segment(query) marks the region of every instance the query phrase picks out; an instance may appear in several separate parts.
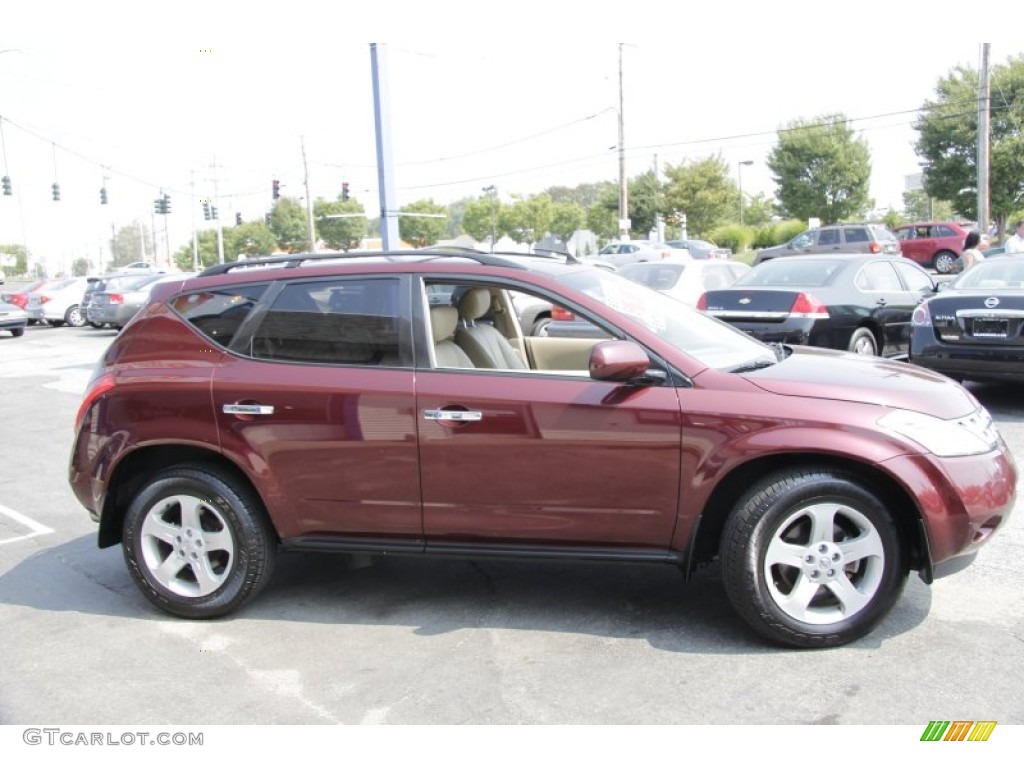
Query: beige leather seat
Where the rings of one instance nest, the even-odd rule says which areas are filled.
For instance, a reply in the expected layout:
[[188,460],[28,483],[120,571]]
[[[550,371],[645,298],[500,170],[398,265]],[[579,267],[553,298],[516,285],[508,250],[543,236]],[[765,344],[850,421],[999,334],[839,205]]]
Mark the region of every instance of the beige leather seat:
[[525,369],[526,365],[504,335],[488,323],[476,322],[488,313],[491,303],[491,294],[486,288],[472,288],[463,295],[458,304],[459,326],[455,336],[455,343],[462,348],[476,367],[481,368],[514,369]]
[[438,367],[459,368],[474,368],[473,362],[461,348],[453,340],[458,322],[458,312],[455,307],[447,306],[430,307],[430,314],[432,334],[436,363]]

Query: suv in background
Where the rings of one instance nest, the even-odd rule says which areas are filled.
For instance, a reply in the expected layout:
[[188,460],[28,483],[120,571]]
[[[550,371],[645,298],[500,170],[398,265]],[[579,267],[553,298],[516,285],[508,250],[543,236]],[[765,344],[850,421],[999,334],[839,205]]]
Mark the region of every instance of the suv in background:
[[753,263],[754,265],[777,257],[810,254],[856,253],[863,254],[881,254],[900,255],[900,245],[898,240],[885,226],[878,224],[836,224],[807,230],[786,243],[758,251]]
[[940,274],[947,274],[951,272],[956,259],[961,255],[968,230],[955,222],[923,222],[898,226],[893,231],[900,243],[903,256],[925,267],[930,267]]
[[[158,608],[186,618],[214,618],[241,607],[267,584],[279,549],[320,552],[670,564],[686,575],[718,559],[725,593],[741,618],[774,643],[829,648],[868,634],[895,606],[911,569],[928,581],[966,566],[1013,511],[1018,469],[986,410],[959,383],[915,366],[821,349],[769,346],[670,297],[597,266],[537,255],[473,254],[434,249],[408,252],[286,255],[213,266],[195,277],[156,284],[150,300],[110,345],[93,374],[76,417],[68,476],[75,495],[99,525],[98,546],[123,546],[127,568],[140,591]],[[605,340],[525,335],[511,294],[549,301],[606,330]]]

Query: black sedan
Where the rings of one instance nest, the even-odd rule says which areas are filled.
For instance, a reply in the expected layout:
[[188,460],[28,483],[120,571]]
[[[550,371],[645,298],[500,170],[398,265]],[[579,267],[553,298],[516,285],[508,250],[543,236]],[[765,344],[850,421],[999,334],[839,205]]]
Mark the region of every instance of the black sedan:
[[1005,257],[980,262],[944,286],[940,293],[921,305],[913,314],[913,330],[910,354],[911,362],[958,379],[1005,381],[1024,380],[1024,258]]
[[908,353],[911,331],[911,316],[918,304],[936,293],[935,283],[925,270],[902,258],[885,255],[822,255],[767,261],[757,266],[726,290],[709,291],[698,301],[699,308],[764,342],[808,345],[844,350],[867,355],[904,356]]

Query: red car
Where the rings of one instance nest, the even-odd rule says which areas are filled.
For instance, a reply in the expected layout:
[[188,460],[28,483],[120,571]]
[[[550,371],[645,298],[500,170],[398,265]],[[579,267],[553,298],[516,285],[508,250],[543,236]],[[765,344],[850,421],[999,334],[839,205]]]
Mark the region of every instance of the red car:
[[953,222],[924,222],[913,224],[908,224],[896,227],[892,230],[900,242],[903,256],[910,259],[923,266],[932,268],[940,274],[947,274],[952,271],[954,262],[963,251],[964,243],[968,230]]
[[[752,628],[774,642],[800,647],[837,646],[867,634],[895,605],[911,569],[927,582],[966,566],[1010,514],[1015,500],[1016,464],[988,414],[969,392],[946,377],[901,363],[821,349],[766,345],[662,294],[601,268],[552,258],[437,250],[371,255],[293,255],[214,266],[197,277],[164,283],[109,347],[89,384],[77,417],[69,483],[98,526],[100,547],[122,544],[129,570],[145,597],[169,613],[192,618],[218,617],[242,606],[267,584],[279,549],[348,553],[555,559],[675,565],[686,576],[701,564],[719,560],[726,596]],[[611,338],[562,338],[524,335],[510,295],[514,292],[564,308],[606,330]]]

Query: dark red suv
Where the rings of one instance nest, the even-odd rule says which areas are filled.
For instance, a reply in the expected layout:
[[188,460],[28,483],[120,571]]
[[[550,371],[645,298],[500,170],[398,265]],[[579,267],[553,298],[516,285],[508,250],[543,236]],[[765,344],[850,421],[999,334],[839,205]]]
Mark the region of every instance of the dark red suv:
[[[726,593],[740,615],[762,636],[792,646],[835,646],[869,633],[897,601],[910,569],[927,581],[965,566],[1013,508],[1017,468],[988,414],[967,391],[949,379],[909,365],[818,349],[769,346],[641,285],[596,267],[542,257],[420,251],[347,257],[299,255],[217,266],[194,278],[160,285],[149,303],[112,343],[91,380],[77,419],[69,482],[98,525],[100,547],[122,544],[129,569],[141,590],[157,606],[182,617],[208,618],[234,611],[267,584],[279,549],[350,553],[565,559],[675,565],[686,575],[703,563],[719,560]],[[512,292],[563,307],[605,329],[611,339],[525,336],[511,299]]]

